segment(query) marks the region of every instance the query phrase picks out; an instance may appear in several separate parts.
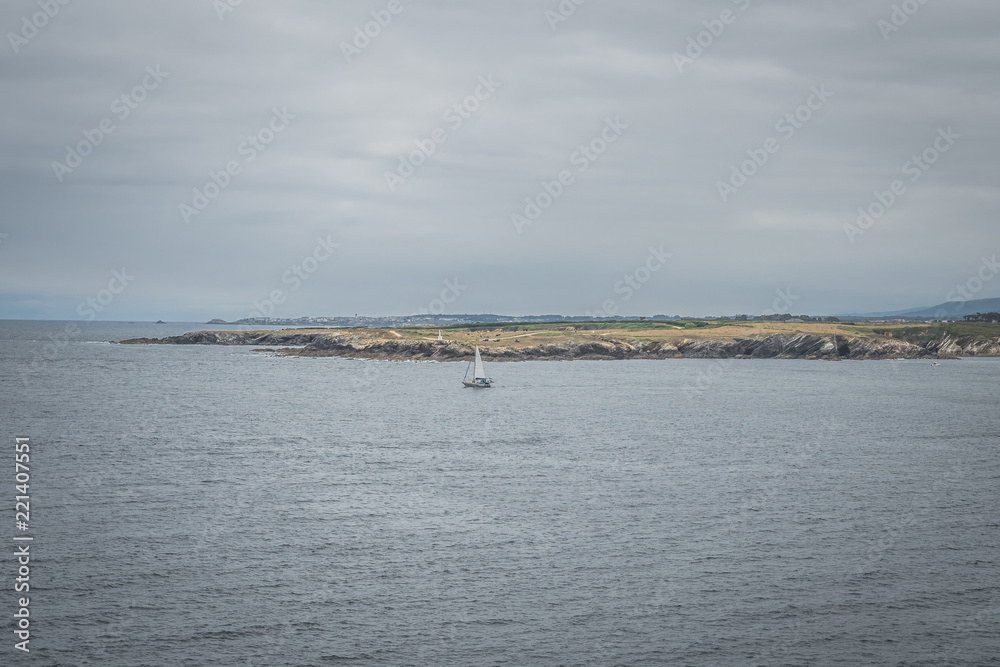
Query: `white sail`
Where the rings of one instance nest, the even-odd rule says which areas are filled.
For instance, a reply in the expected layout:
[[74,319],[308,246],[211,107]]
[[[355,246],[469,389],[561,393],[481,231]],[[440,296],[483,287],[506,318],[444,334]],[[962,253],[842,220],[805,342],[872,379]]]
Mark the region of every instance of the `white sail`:
[[480,353],[478,346],[476,346],[475,353],[475,366],[473,378],[475,380],[482,379],[486,379],[486,377]]

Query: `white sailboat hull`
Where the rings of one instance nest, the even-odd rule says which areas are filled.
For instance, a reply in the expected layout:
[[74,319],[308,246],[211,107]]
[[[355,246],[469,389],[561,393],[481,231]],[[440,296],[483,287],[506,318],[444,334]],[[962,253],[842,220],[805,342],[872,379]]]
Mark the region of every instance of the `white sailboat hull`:
[[491,385],[487,382],[463,381],[463,385],[466,387],[479,388],[491,388]]

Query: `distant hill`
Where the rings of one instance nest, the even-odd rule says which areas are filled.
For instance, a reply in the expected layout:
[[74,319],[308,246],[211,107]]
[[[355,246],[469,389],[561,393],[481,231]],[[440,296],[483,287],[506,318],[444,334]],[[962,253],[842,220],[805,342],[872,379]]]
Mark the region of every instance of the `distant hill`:
[[917,308],[900,311],[864,314],[859,317],[872,318],[943,319],[960,319],[965,315],[972,315],[977,313],[1000,312],[1000,298],[989,298],[964,301],[946,302],[934,306]]

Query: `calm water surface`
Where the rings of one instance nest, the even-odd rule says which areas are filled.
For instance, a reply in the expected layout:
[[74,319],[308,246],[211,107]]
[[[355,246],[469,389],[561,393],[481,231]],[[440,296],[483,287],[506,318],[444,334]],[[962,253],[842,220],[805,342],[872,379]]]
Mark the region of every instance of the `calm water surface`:
[[[12,649],[14,559],[3,558],[3,665],[1000,665],[1000,359],[886,362],[744,361],[529,362],[486,365],[497,384],[490,392],[462,388],[465,365],[276,358],[242,348],[108,345],[102,341],[140,335],[170,335],[205,325],[79,324],[81,333],[62,337],[63,322],[0,322],[0,437],[9,457],[15,436],[31,436],[32,572],[31,656]],[[0,536],[11,543],[12,519]]]

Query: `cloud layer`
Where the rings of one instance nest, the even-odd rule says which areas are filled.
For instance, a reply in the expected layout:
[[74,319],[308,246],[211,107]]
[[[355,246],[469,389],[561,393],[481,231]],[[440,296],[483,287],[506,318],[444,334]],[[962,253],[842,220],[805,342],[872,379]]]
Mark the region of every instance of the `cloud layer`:
[[[716,314],[763,311],[786,289],[798,297],[792,310],[813,313],[889,310],[939,302],[1000,248],[997,225],[999,6],[990,2],[847,1],[819,6],[765,0],[461,3],[409,0],[345,3],[208,0],[161,3],[17,1],[0,8],[2,83],[0,265],[0,317],[76,318],[78,304],[107,286],[115,269],[136,276],[100,313],[100,319],[236,319],[280,289],[279,316],[415,313],[427,308],[450,280],[467,286],[448,311],[583,314],[614,298],[621,314]],[[661,247],[672,257],[626,298],[615,286]],[[312,255],[321,239],[338,246],[323,262]],[[986,285],[980,297],[1000,295],[1000,285]]]

